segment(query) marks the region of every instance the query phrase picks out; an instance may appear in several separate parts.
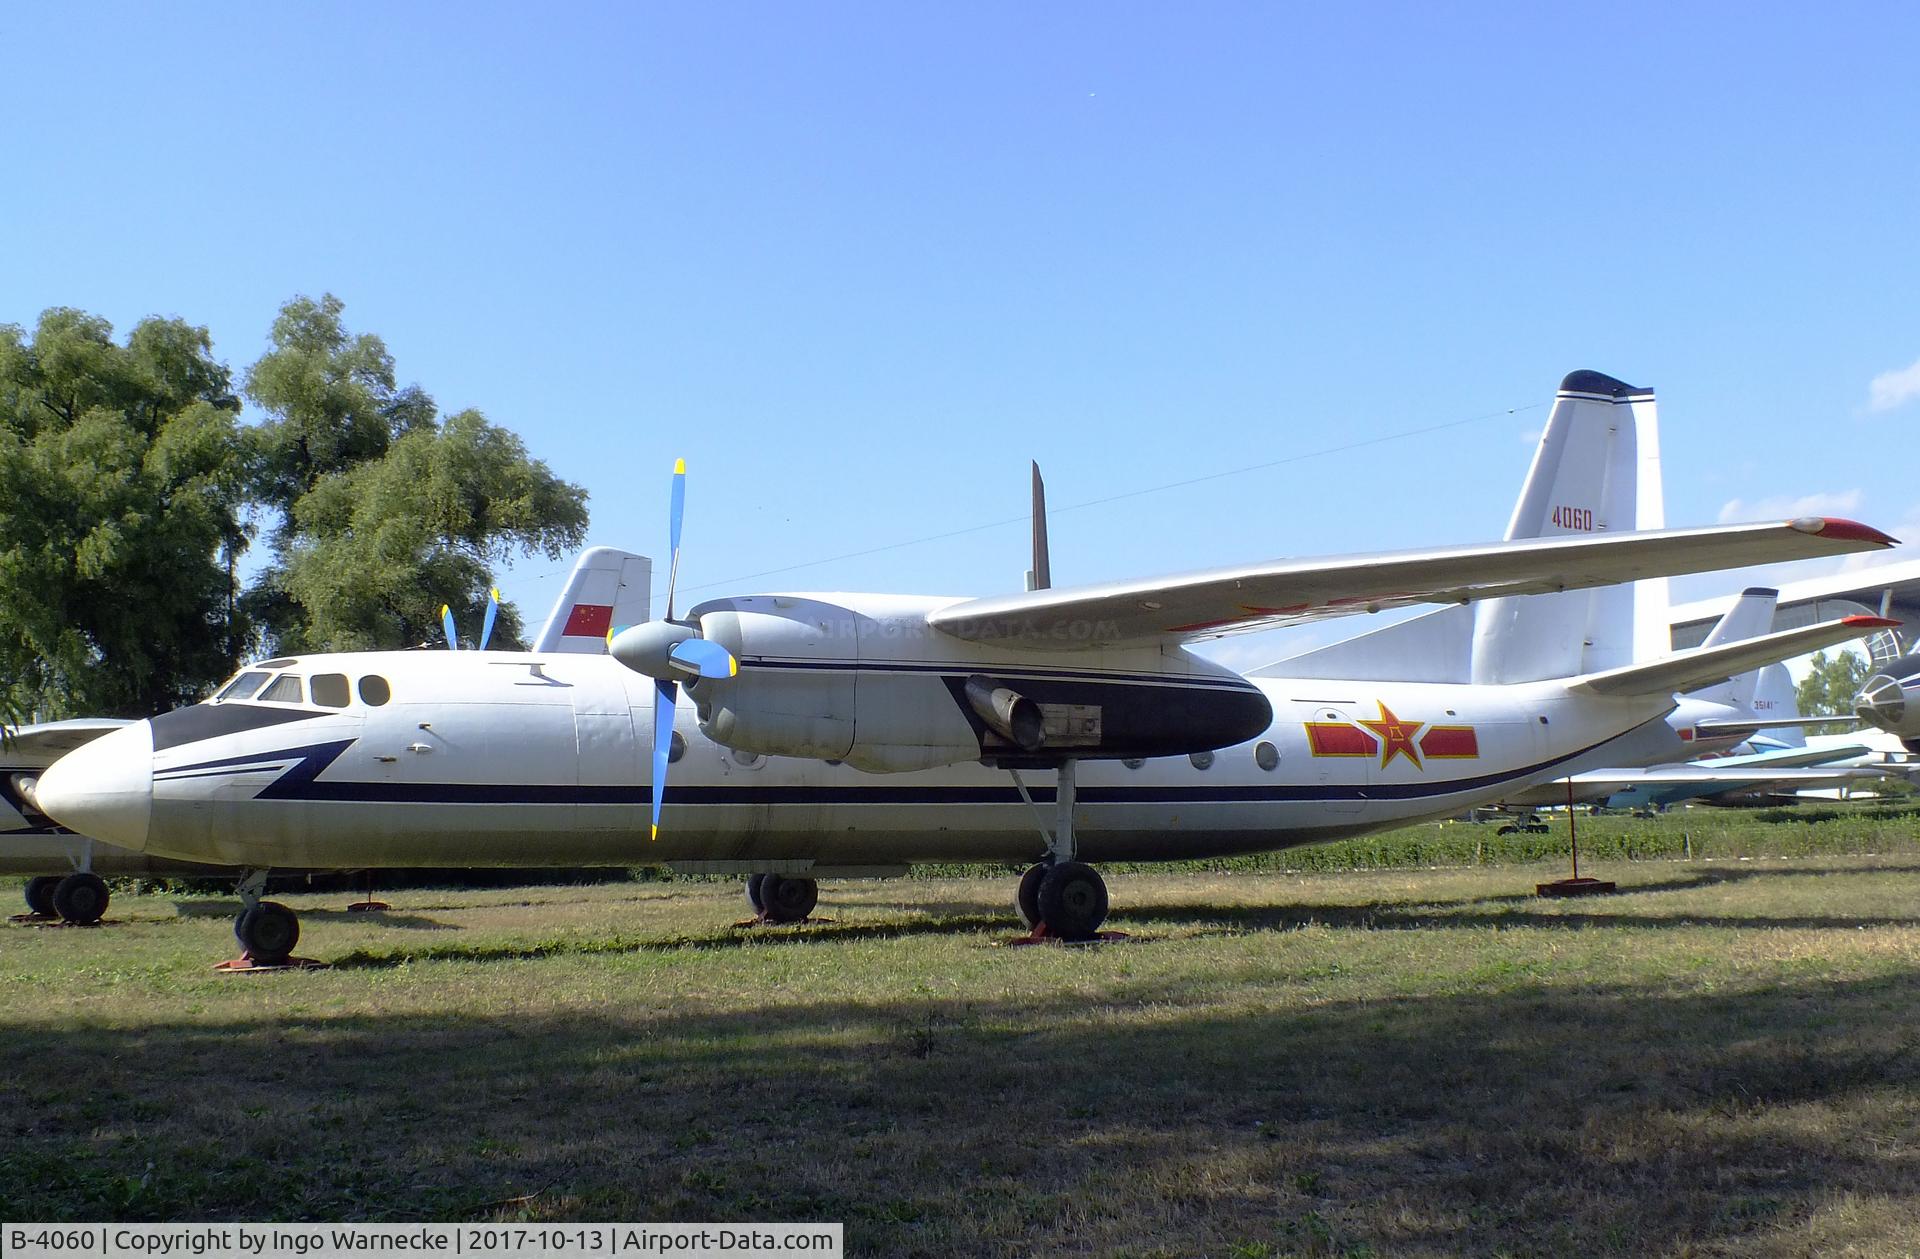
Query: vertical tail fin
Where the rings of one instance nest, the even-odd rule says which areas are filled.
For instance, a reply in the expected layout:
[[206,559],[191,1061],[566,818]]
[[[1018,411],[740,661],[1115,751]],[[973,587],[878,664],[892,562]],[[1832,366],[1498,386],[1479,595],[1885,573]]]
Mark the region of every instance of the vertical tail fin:
[[[1702,645],[1712,646],[1756,637],[1771,632],[1778,590],[1763,588],[1749,588],[1743,592],[1711,630]],[[1729,705],[1743,711],[1753,711],[1760,680],[1761,669],[1736,676],[1725,683],[1691,694],[1696,698]]]
[[[1631,386],[1597,372],[1578,371],[1563,379],[1507,534],[1508,539],[1661,528],[1665,525],[1656,406],[1652,390]],[[1549,595],[1498,599],[1478,605],[1470,679],[1477,683],[1513,683],[1587,674],[1670,653],[1665,580]]]
[[646,557],[608,547],[593,547],[583,552],[533,645],[533,651],[551,653],[603,654],[610,630],[648,621],[652,564]]
[[[1760,670],[1752,707],[1758,717],[1773,719],[1800,716],[1797,687],[1786,664],[1773,664]],[[1761,738],[1789,747],[1803,747],[1807,744],[1803,727],[1793,726],[1766,730]]]

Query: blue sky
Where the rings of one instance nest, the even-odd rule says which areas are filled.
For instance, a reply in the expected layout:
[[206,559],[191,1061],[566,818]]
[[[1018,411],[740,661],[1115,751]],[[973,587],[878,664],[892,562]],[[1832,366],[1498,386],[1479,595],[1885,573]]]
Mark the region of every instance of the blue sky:
[[[77,305],[126,326],[152,312],[203,322],[236,371],[257,356],[278,303],[330,290],[446,410],[476,405],[592,496],[592,540],[654,553],[664,545],[667,473],[679,455],[692,472],[683,584],[700,594],[779,588],[988,593],[1018,587],[1026,561],[1023,523],[897,546],[1023,515],[1028,458],[1043,462],[1057,509],[1259,464],[1262,469],[1055,514],[1054,571],[1061,584],[1264,558],[1479,540],[1500,534],[1555,383],[1590,366],[1660,390],[1670,521],[1683,525],[1825,507],[1920,537],[1910,432],[1920,414],[1918,10],[1887,4],[1814,12],[1785,6],[771,5],[18,5],[0,11],[8,193],[0,199],[0,322],[30,323],[47,305]],[[565,568],[540,558],[502,574],[502,588],[537,623]]]

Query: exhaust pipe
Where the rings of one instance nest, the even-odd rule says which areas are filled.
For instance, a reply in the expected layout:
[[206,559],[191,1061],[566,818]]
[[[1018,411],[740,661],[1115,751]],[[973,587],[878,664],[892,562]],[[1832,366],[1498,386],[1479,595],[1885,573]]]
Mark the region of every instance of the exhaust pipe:
[[991,730],[1023,751],[1032,752],[1040,750],[1046,742],[1043,714],[1038,704],[992,678],[975,674],[966,681],[965,691],[969,704]]

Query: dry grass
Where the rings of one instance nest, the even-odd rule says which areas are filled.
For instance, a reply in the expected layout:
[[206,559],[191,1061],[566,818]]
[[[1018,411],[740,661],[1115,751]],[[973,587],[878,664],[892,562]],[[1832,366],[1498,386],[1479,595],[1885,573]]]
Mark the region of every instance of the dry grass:
[[1126,875],[1112,880],[1123,944],[1012,949],[1007,878],[827,885],[821,926],[743,932],[737,887],[695,884],[387,894],[395,913],[367,919],[338,912],[343,898],[299,897],[308,953],[337,962],[330,971],[223,978],[207,967],[232,950],[227,902],[121,897],[104,929],[0,931],[0,1214],[8,1218],[470,1218],[844,1219],[852,1254],[1423,1255],[1455,1254],[1898,1255],[1920,1248],[1920,862],[1909,856],[1606,865],[1623,895],[1568,903],[1533,898],[1542,867],[1333,874]]

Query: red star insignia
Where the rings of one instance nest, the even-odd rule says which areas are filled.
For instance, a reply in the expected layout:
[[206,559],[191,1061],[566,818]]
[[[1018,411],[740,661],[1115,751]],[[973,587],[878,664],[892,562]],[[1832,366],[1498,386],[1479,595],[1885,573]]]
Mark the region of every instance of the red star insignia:
[[1426,722],[1401,720],[1382,702],[1377,701],[1380,712],[1379,720],[1363,720],[1358,723],[1374,731],[1382,741],[1382,759],[1380,764],[1383,769],[1398,755],[1404,755],[1417,770],[1423,768],[1414,738]]

